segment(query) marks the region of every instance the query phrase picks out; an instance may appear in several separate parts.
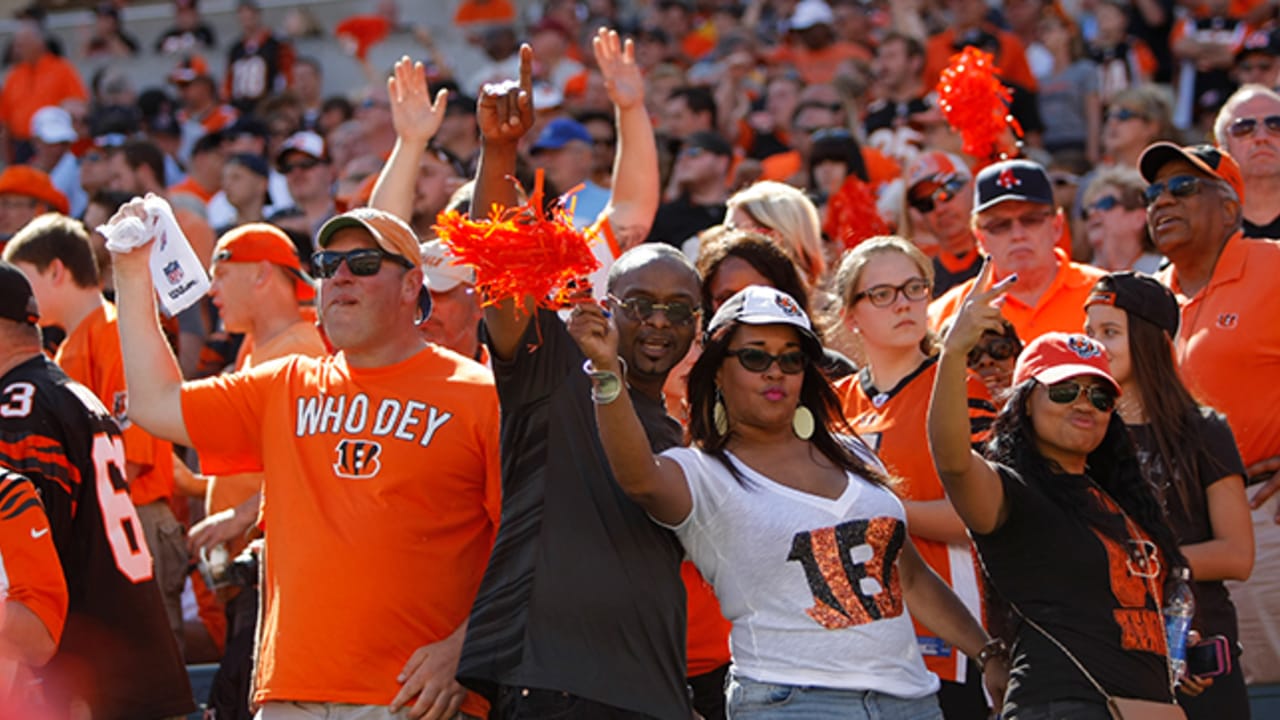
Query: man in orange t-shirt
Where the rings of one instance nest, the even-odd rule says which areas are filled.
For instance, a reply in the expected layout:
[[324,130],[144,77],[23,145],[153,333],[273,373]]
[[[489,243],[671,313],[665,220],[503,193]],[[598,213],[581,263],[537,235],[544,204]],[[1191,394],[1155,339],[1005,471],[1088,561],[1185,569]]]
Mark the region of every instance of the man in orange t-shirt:
[[111,412],[123,431],[127,476],[130,490],[154,564],[154,575],[162,593],[170,626],[181,648],[183,639],[181,598],[188,564],[183,528],[168,504],[174,493],[173,446],[132,424],[128,418],[126,388],[114,307],[102,297],[99,273],[90,240],[81,223],[63,215],[48,212],[29,223],[5,246],[4,259],[20,268],[30,280],[41,309],[41,324],[65,328],[67,335],[53,359],[69,377],[89,388]]
[[[114,254],[126,374],[150,380],[132,387],[133,420],[163,436],[197,448],[209,472],[263,472],[263,608],[256,658],[254,699],[263,720],[294,717],[300,711],[332,717],[392,717],[407,707],[433,718],[485,714],[484,701],[466,693],[454,679],[470,607],[488,559],[500,512],[498,404],[491,373],[475,362],[423,341],[415,326],[422,286],[417,237],[405,223],[385,212],[363,207],[333,218],[319,231],[312,269],[321,279],[320,319],[338,354],[321,358],[290,356],[227,375],[184,384],[156,324],[147,245],[132,252]],[[122,208],[116,219],[144,214],[140,199]]]
[[0,96],[0,121],[11,140],[23,143],[30,141],[32,117],[39,108],[51,105],[56,106],[69,99],[87,99],[88,95],[76,67],[67,60],[49,52],[38,24],[32,21],[20,21],[13,37],[14,66],[5,80]]
[[1037,92],[1038,84],[1030,68],[1023,43],[1014,35],[987,22],[986,18],[989,8],[985,0],[954,0],[950,3],[954,13],[952,25],[927,40],[923,80],[926,88],[932,89],[938,82],[942,70],[946,68],[953,54],[960,53],[965,45],[975,45],[984,50],[994,51],[994,60],[1000,77],[1028,92]]
[[[1106,273],[1098,269],[1072,262],[1057,246],[1065,220],[1054,199],[1052,185],[1043,167],[1029,160],[1018,159],[992,164],[983,169],[976,178],[973,217],[973,231],[980,247],[993,265],[994,282],[1015,274],[1019,277],[1005,295],[1001,312],[1015,327],[1020,338],[1027,343],[1048,331],[1079,332],[1085,321],[1084,303],[1094,283]],[[936,330],[957,312],[963,299],[978,278],[974,278],[957,285],[932,303],[929,308],[930,326]]]

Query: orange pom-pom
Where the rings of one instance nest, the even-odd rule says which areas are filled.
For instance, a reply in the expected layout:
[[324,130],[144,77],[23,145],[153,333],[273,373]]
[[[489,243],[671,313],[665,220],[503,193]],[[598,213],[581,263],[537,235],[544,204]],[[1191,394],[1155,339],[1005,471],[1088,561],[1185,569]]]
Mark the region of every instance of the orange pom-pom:
[[526,204],[515,208],[493,207],[488,220],[476,221],[455,211],[444,212],[437,217],[436,232],[458,263],[472,266],[476,273],[476,287],[481,291],[482,305],[492,305],[504,299],[532,297],[539,306],[549,309],[557,309],[569,304],[580,290],[570,287],[570,283],[589,275],[601,267],[590,246],[597,238],[596,230],[578,231],[572,226],[570,211],[558,204],[548,213],[543,210],[543,173],[537,170],[534,190]]
[[875,196],[869,186],[853,174],[846,178],[841,187],[828,201],[823,231],[829,237],[842,243],[845,249],[851,249],[870,237],[887,234],[890,230],[888,225],[880,215],[877,209]]
[[960,133],[963,141],[963,152],[977,159],[980,167],[993,162],[1003,156],[1017,156],[1016,143],[1022,132],[1021,127],[1009,112],[1008,106],[1012,98],[1011,92],[996,76],[991,54],[970,46],[952,57],[949,65],[942,73],[938,83],[939,105],[948,124]]
[[366,60],[370,48],[385,39],[391,30],[389,21],[384,17],[376,15],[350,16],[337,24],[334,31],[339,40],[348,42],[351,46],[351,52],[360,60]]

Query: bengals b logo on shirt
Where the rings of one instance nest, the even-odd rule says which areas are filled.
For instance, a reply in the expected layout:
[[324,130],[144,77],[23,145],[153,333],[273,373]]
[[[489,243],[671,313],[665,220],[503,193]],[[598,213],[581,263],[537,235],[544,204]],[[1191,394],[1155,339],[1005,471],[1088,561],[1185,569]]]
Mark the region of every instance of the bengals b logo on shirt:
[[336,475],[340,477],[354,479],[368,479],[376,476],[381,468],[380,456],[382,449],[380,443],[374,441],[356,440],[343,438],[335,448],[336,457],[333,469]]
[[795,534],[788,560],[801,562],[816,603],[805,612],[826,629],[832,630],[856,626],[902,615],[903,603],[896,562],[905,540],[905,530],[902,522],[890,517],[878,517],[867,520],[847,521],[836,526]]

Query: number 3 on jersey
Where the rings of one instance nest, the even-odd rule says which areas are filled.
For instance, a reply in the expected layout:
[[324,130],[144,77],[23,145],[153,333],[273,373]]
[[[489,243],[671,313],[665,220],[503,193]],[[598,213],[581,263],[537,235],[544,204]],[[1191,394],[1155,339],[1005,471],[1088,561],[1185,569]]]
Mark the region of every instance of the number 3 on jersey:
[[143,535],[141,524],[132,501],[127,490],[118,488],[112,477],[113,472],[123,481],[124,454],[121,440],[99,432],[94,436],[93,453],[97,493],[106,533],[118,569],[135,584],[151,579],[153,575],[152,557]]

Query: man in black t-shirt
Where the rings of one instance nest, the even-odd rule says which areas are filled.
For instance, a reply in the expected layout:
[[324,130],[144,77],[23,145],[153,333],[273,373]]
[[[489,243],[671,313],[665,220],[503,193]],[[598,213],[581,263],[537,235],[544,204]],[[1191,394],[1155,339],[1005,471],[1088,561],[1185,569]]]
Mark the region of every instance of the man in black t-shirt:
[[670,199],[659,207],[646,242],[664,242],[680,249],[701,231],[724,222],[728,192],[725,182],[732,160],[733,148],[716,132],[698,132],[689,136],[682,145],[677,158],[667,194]]
[[158,586],[153,577],[152,558],[128,492],[121,434],[109,412],[89,390],[74,382],[42,354],[34,296],[21,270],[0,262],[0,465],[27,476],[39,491],[66,580],[70,604],[58,653],[40,673],[45,696],[59,714],[84,703],[95,720],[146,720],[185,714],[193,709],[192,694],[182,658],[169,625]]
[[1268,88],[1252,85],[1241,88],[1231,96],[1221,108],[1214,122],[1214,133],[1218,146],[1229,153],[1239,164],[1244,183],[1243,203],[1243,235],[1248,238],[1280,238],[1280,126],[1272,128],[1265,119],[1280,116],[1280,94]]
[[244,33],[228,51],[224,96],[242,113],[251,114],[260,100],[267,96],[285,89],[291,73],[294,56],[293,45],[278,38],[262,21],[262,12],[257,0],[238,0],[237,17]]

